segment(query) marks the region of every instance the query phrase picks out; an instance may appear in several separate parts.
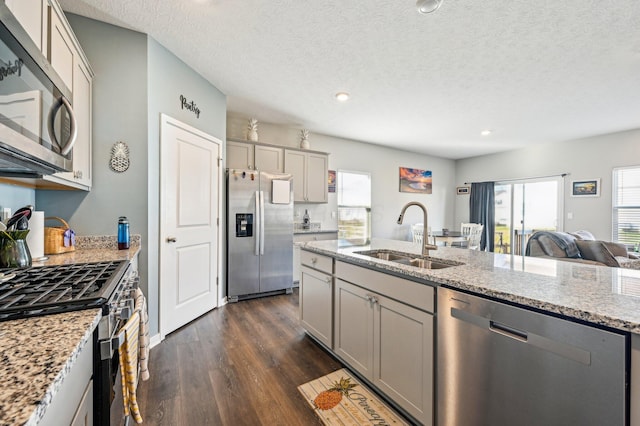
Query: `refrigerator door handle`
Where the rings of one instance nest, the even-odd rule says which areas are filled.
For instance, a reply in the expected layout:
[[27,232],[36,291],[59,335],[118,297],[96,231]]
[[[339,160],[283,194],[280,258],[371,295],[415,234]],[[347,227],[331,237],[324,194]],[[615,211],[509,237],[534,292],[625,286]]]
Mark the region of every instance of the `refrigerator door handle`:
[[260,219],[261,215],[260,204],[260,191],[256,191],[255,194],[255,224],[256,228],[255,237],[255,255],[258,256],[260,255],[259,249],[260,245],[260,239],[261,223]]
[[264,255],[264,241],[265,235],[264,231],[265,227],[265,220],[264,215],[265,217],[264,204],[264,191],[260,191],[260,232],[260,255]]

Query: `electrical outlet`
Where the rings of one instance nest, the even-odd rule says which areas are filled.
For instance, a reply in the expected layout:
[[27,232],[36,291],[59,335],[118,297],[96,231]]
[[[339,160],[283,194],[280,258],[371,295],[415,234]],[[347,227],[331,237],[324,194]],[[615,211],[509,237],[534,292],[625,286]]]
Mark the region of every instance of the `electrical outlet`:
[[332,219],[336,219],[337,215],[337,212],[333,211],[331,213],[331,217]]
[[571,220],[572,218],[573,220],[573,214],[572,212],[568,212],[567,215],[567,219]]

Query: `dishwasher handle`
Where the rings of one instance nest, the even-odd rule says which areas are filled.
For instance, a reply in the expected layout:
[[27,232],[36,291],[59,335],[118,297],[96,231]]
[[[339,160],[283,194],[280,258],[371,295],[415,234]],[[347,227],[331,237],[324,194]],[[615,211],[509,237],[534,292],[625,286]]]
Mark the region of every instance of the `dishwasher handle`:
[[509,337],[522,342],[527,342],[528,338],[528,334],[525,332],[515,328],[490,320],[489,323],[489,330],[507,337]]

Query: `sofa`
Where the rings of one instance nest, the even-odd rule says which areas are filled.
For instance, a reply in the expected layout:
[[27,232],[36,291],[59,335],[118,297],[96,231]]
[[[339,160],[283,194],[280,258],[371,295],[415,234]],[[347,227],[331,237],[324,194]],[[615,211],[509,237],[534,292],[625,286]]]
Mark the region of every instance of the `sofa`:
[[552,231],[537,231],[528,240],[525,253],[526,256],[545,257],[561,260],[602,266],[621,267],[635,269],[640,269],[640,259],[635,253],[628,253],[626,246],[619,243],[598,240],[588,231],[582,230],[569,233]]

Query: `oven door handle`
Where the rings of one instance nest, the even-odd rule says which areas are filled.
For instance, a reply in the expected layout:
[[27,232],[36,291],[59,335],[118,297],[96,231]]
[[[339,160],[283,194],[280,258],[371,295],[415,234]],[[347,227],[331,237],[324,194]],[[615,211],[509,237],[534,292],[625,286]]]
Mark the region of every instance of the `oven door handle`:
[[112,358],[114,352],[120,348],[124,344],[125,338],[125,334],[124,330],[110,339],[104,340],[100,342],[100,346],[101,360],[106,360]]

